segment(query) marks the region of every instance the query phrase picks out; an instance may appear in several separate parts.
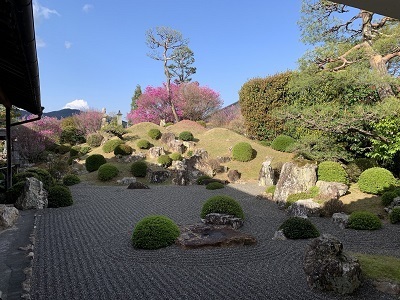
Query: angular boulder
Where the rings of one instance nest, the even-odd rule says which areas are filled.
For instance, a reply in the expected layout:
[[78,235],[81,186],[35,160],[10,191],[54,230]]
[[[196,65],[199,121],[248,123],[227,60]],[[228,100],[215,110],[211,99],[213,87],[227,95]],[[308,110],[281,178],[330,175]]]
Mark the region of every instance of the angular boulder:
[[157,184],[165,182],[170,176],[171,175],[170,171],[165,170],[159,171],[155,171],[148,169],[147,175],[146,176],[148,179],[150,183],[155,183]]
[[287,214],[290,216],[295,217],[315,217],[320,215],[321,205],[313,201],[313,199],[305,199],[303,200],[299,200],[295,202],[291,205],[289,207],[287,210]]
[[6,229],[11,227],[15,224],[18,219],[19,215],[19,211],[15,207],[11,207],[4,205],[0,205],[0,230]]
[[187,168],[188,172],[192,174],[193,174],[192,177],[196,177],[194,174],[197,172],[212,177],[216,174],[213,173],[215,173],[212,166],[208,163],[208,154],[206,150],[202,149],[198,149],[194,152],[193,156],[186,160]]
[[163,133],[160,139],[161,143],[168,145],[173,141],[175,141],[175,137],[174,133],[168,132],[167,133]]
[[243,219],[236,217],[233,215],[224,214],[218,213],[211,213],[206,215],[204,219],[201,220],[206,224],[219,225],[226,225],[230,226],[235,229],[237,229],[243,226]]
[[185,152],[186,148],[183,143],[182,141],[174,140],[175,141],[171,141],[168,145],[170,152],[182,154]]
[[146,185],[138,181],[133,183],[132,183],[126,188],[129,189],[150,189],[149,186]]
[[317,180],[317,176],[316,171],[317,165],[309,163],[300,166],[293,162],[288,162],[283,165],[279,179],[276,185],[276,188],[274,194],[274,199],[278,204],[280,208],[284,208],[287,198],[290,194],[294,194],[298,193],[305,192],[315,185]]
[[337,182],[316,181],[316,185],[319,189],[319,197],[326,200],[337,199],[342,196],[346,194],[348,190],[348,186],[345,184]]
[[351,294],[361,285],[361,268],[357,258],[351,256],[343,252],[343,245],[337,238],[329,234],[323,234],[322,236],[313,240],[306,248],[303,268],[307,276],[307,282],[310,288],[325,291],[333,291],[340,294]]
[[229,170],[227,174],[228,180],[231,182],[235,182],[239,180],[241,176],[241,172],[240,174],[238,170]]
[[349,220],[349,215],[348,215],[344,213],[334,213],[332,216],[332,222],[337,225],[342,229],[348,228],[347,227]]
[[21,210],[36,209],[42,209],[48,207],[48,195],[47,191],[43,187],[43,183],[34,177],[26,178],[25,186],[23,191],[21,195],[17,200],[15,204],[15,207]]
[[132,183],[136,182],[136,178],[134,177],[125,177],[120,180],[117,180],[117,184],[124,185],[128,185]]
[[262,166],[259,173],[258,184],[260,186],[265,186],[267,187],[272,186],[275,184],[274,179],[274,173],[273,169],[271,165],[272,159],[271,157],[266,157],[266,159],[262,164]]
[[188,185],[190,183],[189,176],[187,169],[186,160],[182,160],[184,161],[177,161],[173,162],[173,168],[175,169],[173,173],[173,177],[172,180],[173,184],[177,185],[182,186]]
[[163,147],[151,147],[148,152],[150,158],[157,158],[162,155],[165,155],[165,152]]

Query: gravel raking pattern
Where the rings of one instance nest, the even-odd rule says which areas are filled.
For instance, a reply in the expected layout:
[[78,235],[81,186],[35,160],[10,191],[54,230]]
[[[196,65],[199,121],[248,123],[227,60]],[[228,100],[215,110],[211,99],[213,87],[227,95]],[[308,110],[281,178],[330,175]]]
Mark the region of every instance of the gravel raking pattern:
[[[395,299],[374,289],[368,284],[364,284],[358,292],[351,296],[341,296],[309,290],[302,267],[303,253],[308,240],[275,241],[271,239],[279,226],[287,217],[273,202],[258,199],[254,196],[263,189],[254,185],[240,185],[239,189],[228,187],[222,190],[210,191],[203,186],[154,186],[149,190],[128,190],[124,187],[109,187],[81,184],[71,187],[75,204],[70,207],[44,210],[39,216],[36,232],[36,241],[31,294],[31,299],[235,299]],[[168,216],[178,224],[193,224],[200,221],[199,215],[203,203],[210,197],[222,193],[232,196],[242,204],[246,218],[242,231],[254,235],[258,241],[258,245],[226,248],[184,250],[174,245],[167,248],[152,251],[135,249],[131,246],[130,237],[135,224],[146,215],[159,214]],[[345,251],[354,251],[392,255],[400,257],[400,239],[393,238],[398,234],[398,227],[386,223],[383,229],[373,232],[363,232],[351,230],[341,230],[331,223],[330,219],[315,218],[311,219],[321,231],[333,234],[343,242]]]

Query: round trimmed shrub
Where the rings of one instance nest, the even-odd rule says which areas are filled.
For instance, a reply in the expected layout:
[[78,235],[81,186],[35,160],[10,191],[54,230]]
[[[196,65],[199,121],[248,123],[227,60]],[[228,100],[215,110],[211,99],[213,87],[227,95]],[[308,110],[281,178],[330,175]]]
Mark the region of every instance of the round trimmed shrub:
[[347,184],[349,183],[347,174],[345,170],[340,163],[332,161],[324,161],[319,164],[317,173],[318,175],[318,180],[332,182],[338,182],[342,183]]
[[117,167],[109,163],[107,163],[102,165],[101,165],[98,170],[98,179],[102,181],[108,181],[114,178],[118,175],[119,171]]
[[121,145],[117,145],[117,146],[114,150],[114,155],[120,155],[124,156],[132,154],[133,150],[129,145],[125,144],[119,144]]
[[232,155],[233,159],[238,161],[245,162],[252,160],[254,158],[253,155],[253,151],[254,151],[250,144],[245,142],[242,142],[235,145],[232,150]]
[[160,130],[156,128],[155,128],[148,130],[148,135],[151,139],[156,140],[160,139],[162,134]]
[[98,147],[100,146],[102,141],[103,141],[103,136],[101,134],[97,133],[93,133],[88,135],[86,140],[87,144],[91,147]]
[[281,231],[282,229],[285,236],[290,239],[300,239],[315,238],[319,236],[320,234],[318,230],[312,222],[308,219],[303,218],[299,217],[291,217],[284,222],[279,228]]
[[193,134],[189,131],[184,131],[179,134],[179,139],[183,141],[193,141],[194,139],[194,138]]
[[394,207],[389,216],[390,222],[393,224],[399,223],[400,221],[400,208],[398,207]]
[[39,180],[40,180],[40,178],[38,174],[32,172],[24,171],[26,172],[21,172],[13,175],[13,176],[12,180],[13,184],[21,182],[25,183],[26,179],[26,178],[33,177]]
[[383,193],[381,197],[381,201],[383,206],[385,206],[385,207],[390,205],[394,199],[395,198],[400,196],[400,189],[393,189],[395,190],[390,190],[386,192]]
[[181,161],[183,158],[181,154],[176,152],[171,154],[170,153],[170,158],[174,161]]
[[138,177],[145,177],[147,172],[147,164],[143,161],[135,161],[137,162],[133,162],[130,169],[133,176]]
[[94,154],[87,157],[87,158],[85,162],[86,169],[88,172],[92,172],[98,170],[100,166],[106,163],[108,163],[107,162],[103,155],[99,154]]
[[389,170],[382,168],[378,167],[374,167],[366,170],[360,175],[358,182],[359,189],[363,192],[373,194],[381,194],[387,189],[396,185],[396,180],[393,175]]
[[296,141],[295,139],[289,136],[285,135],[279,135],[272,141],[271,146],[272,149],[283,152],[287,152],[289,148],[289,146],[293,145]]
[[80,178],[77,175],[73,174],[67,174],[67,175],[63,177],[63,184],[66,186],[71,186],[77,184],[81,182]]
[[158,157],[157,161],[162,167],[166,168],[172,165],[172,159],[167,155],[162,155]]
[[53,208],[69,206],[73,204],[73,201],[71,193],[68,187],[60,185],[56,185],[52,187],[51,187],[48,192],[48,207],[53,207]]
[[242,209],[240,205],[237,201],[230,197],[225,195],[218,195],[210,198],[205,202],[202,208],[201,214],[201,218],[205,218],[206,215],[210,213],[219,213],[233,215],[239,218],[244,219],[244,214]]
[[155,215],[146,217],[139,221],[134,228],[131,240],[134,247],[142,249],[157,249],[168,246],[174,243],[177,238],[179,237],[180,231],[178,227],[175,222],[167,217],[160,215]]
[[200,185],[204,185],[204,181],[212,179],[213,178],[207,175],[202,175],[198,177],[196,181],[197,184]]
[[348,227],[353,229],[362,230],[375,230],[381,228],[382,226],[381,219],[380,221],[379,217],[372,213],[367,211],[357,211],[350,214],[349,220]]
[[151,145],[150,142],[144,139],[142,139],[138,141],[137,144],[138,148],[143,149],[149,149]]
[[111,140],[107,140],[109,141],[105,142],[102,148],[102,150],[106,153],[110,153],[114,151],[117,146],[124,143],[122,140],[118,139],[113,139]]
[[223,184],[219,182],[211,182],[207,184],[206,187],[207,190],[213,190],[220,189],[224,188],[224,184]]

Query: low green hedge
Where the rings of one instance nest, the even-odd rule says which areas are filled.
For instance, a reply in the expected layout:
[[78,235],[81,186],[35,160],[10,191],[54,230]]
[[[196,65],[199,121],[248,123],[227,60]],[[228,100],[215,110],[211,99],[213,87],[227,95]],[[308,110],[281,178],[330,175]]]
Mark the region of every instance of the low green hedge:
[[77,184],[81,182],[79,177],[77,175],[73,174],[69,174],[63,177],[63,184],[66,186],[71,186]]
[[331,161],[324,161],[319,164],[317,174],[318,172],[318,180],[330,182],[338,182],[342,183],[347,184],[349,183],[348,176],[343,166],[337,162]]
[[315,238],[319,236],[320,234],[318,230],[312,222],[308,219],[303,218],[299,217],[291,217],[284,222],[278,229],[282,230],[285,236],[290,239],[300,239]]
[[102,165],[101,165],[98,170],[98,179],[102,181],[108,181],[114,178],[118,175],[119,171],[117,167],[109,163],[107,163]]
[[400,221],[400,208],[398,207],[394,207],[389,216],[390,222],[393,224],[399,223]]
[[100,166],[106,163],[108,163],[107,162],[103,155],[99,154],[94,154],[87,157],[85,163],[86,169],[88,172],[92,172],[98,170]]
[[55,208],[60,207],[64,207],[72,205],[73,203],[72,195],[68,187],[60,185],[56,185],[52,187],[51,187],[48,192],[48,207],[52,207]]
[[381,194],[389,188],[396,186],[397,181],[393,175],[389,170],[382,168],[378,167],[374,167],[366,170],[360,175],[358,182],[358,186],[361,191],[366,193],[373,194]]
[[238,161],[245,162],[252,160],[254,157],[254,150],[250,144],[245,142],[242,142],[235,145],[234,146],[232,150],[232,155],[233,159]]
[[372,213],[367,211],[356,211],[350,214],[349,220],[348,227],[353,229],[362,230],[375,230],[381,228],[382,226],[381,219],[380,221],[379,217]]
[[138,177],[145,177],[147,172],[147,166],[146,162],[142,161],[137,161],[132,163],[130,170],[133,176]]
[[225,187],[224,184],[223,184],[219,182],[211,182],[207,184],[206,187],[207,190],[212,190],[221,189]]
[[224,195],[218,195],[210,198],[205,202],[202,208],[201,214],[201,218],[205,218],[206,215],[210,213],[217,213],[233,215],[239,218],[244,219],[244,214],[242,209],[239,203],[234,199],[228,196]]

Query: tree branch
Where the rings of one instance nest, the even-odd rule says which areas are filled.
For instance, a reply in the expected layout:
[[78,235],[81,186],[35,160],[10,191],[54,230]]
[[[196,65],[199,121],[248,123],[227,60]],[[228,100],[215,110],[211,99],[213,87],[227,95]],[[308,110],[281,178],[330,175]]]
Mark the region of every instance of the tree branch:
[[383,59],[385,63],[386,63],[395,57],[400,57],[400,51],[398,51],[396,52],[390,53],[384,56]]

